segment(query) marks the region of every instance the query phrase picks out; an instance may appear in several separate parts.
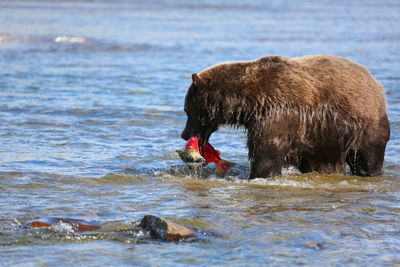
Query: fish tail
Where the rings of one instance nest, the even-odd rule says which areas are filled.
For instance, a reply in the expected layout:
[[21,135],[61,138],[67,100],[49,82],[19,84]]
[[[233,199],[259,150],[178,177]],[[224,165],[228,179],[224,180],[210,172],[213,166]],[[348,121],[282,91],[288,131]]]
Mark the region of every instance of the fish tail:
[[222,176],[225,175],[226,172],[236,164],[232,162],[224,160],[222,160],[216,164],[217,174],[218,176]]

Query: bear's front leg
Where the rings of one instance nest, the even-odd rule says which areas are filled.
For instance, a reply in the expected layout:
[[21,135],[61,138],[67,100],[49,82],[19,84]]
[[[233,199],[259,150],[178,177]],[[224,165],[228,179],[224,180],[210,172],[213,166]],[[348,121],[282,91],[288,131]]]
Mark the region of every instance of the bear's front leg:
[[273,177],[281,174],[282,169],[284,160],[283,155],[279,149],[279,148],[274,145],[259,145],[257,146],[253,144],[249,144],[249,156],[251,168],[251,171],[249,179],[260,178],[264,178]]

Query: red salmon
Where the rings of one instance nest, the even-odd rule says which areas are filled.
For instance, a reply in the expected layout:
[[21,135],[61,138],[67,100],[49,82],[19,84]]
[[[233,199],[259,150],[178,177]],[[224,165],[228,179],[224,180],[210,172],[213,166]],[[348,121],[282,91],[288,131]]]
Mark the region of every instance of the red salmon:
[[90,222],[78,219],[52,217],[35,221],[31,221],[25,224],[26,227],[38,228],[43,227],[49,227],[54,224],[56,224],[62,222],[71,225],[74,231],[82,232],[83,231],[94,231],[100,228],[102,224],[101,224],[97,222]]
[[200,147],[200,152],[201,156],[207,161],[201,166],[205,167],[211,162],[215,164],[216,166],[217,171],[217,175],[222,176],[232,167],[235,165],[233,162],[226,161],[220,158],[220,151],[214,149],[214,147],[209,143],[207,143],[204,147]]
[[199,149],[198,142],[198,136],[192,136],[187,142],[184,148],[184,151],[178,150],[177,151],[182,160],[187,164],[190,169],[194,172],[196,168],[200,166],[204,167],[213,162],[216,166],[217,171],[217,175],[222,176],[233,166],[236,164],[224,160],[220,158],[220,151],[216,150],[208,143],[203,147]]

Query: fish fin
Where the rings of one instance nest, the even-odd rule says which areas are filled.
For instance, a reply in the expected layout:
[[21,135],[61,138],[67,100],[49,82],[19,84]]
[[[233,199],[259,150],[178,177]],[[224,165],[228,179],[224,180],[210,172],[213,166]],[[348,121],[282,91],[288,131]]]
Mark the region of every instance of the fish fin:
[[229,166],[227,167],[231,168],[236,165],[236,163],[228,161],[225,161],[225,163]]
[[222,169],[217,167],[217,175],[220,176],[224,176],[227,171],[231,168],[236,165],[236,163],[228,161],[222,160],[224,165],[227,167]]

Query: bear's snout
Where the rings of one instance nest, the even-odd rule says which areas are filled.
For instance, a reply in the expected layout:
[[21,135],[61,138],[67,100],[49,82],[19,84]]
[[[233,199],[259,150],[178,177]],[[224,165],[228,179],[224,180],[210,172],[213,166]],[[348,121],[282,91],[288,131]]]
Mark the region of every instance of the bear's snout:
[[182,132],[181,137],[186,141],[193,136],[198,134],[201,131],[198,131],[202,128],[200,127],[198,122],[188,117],[184,130]]
[[181,136],[181,138],[185,140],[186,142],[191,136],[186,129],[186,128],[182,131]]

